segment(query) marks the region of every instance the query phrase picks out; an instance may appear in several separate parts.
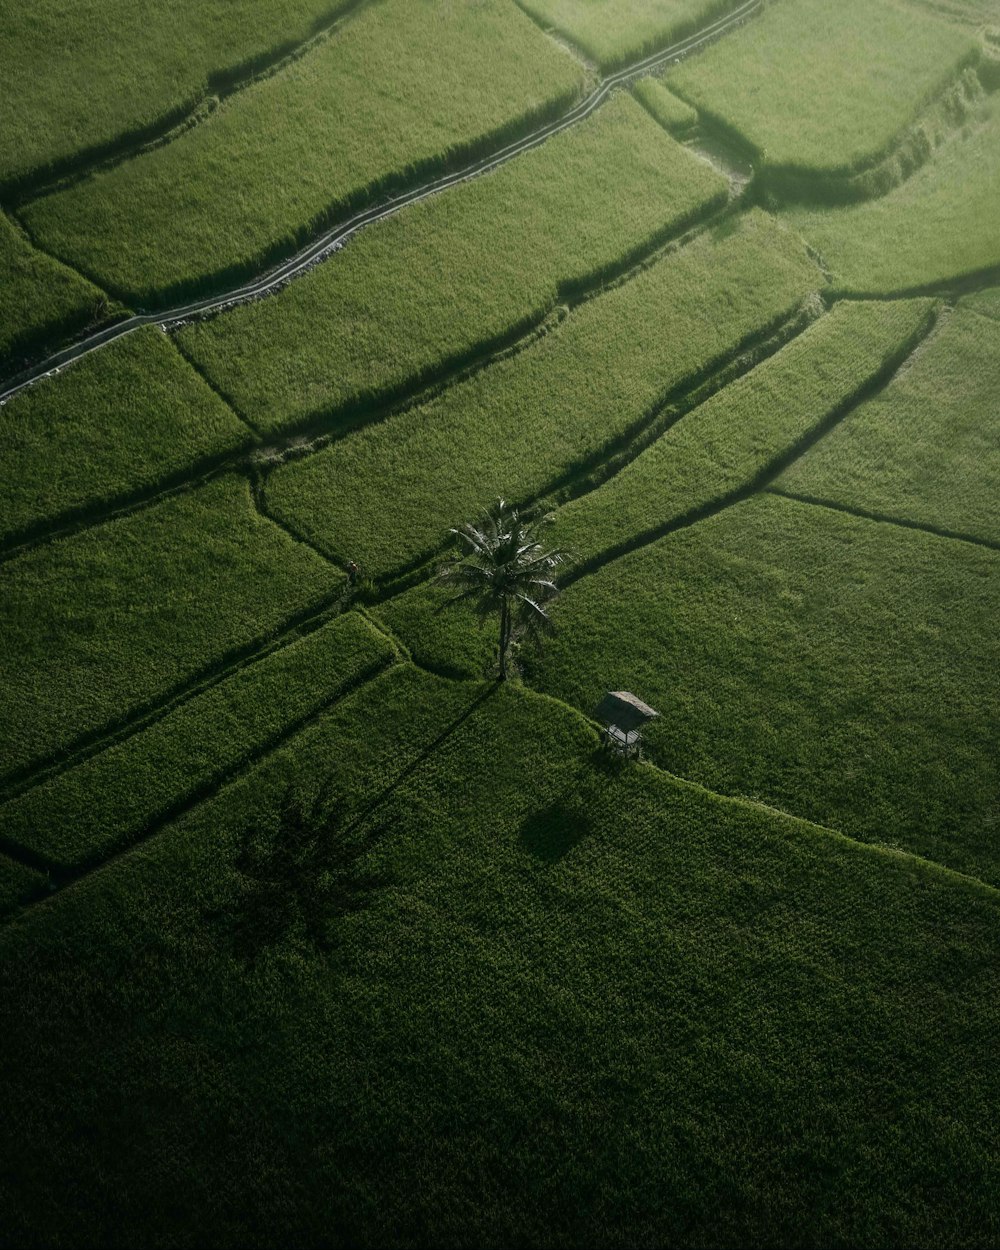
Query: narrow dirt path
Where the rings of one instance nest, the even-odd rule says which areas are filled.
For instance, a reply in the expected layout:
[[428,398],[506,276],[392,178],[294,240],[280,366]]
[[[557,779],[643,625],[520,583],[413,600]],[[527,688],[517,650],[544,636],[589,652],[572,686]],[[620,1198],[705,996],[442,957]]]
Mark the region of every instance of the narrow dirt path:
[[615,88],[627,85],[634,78],[659,69],[687,55],[743,23],[761,8],[764,0],[747,0],[739,7],[694,34],[603,79],[589,95],[561,117],[469,165],[424,184],[382,204],[364,210],[332,228],[277,267],[243,285],[217,295],[159,312],[140,312],[64,348],[6,383],[0,394],[0,405],[40,378],[46,377],[144,326],[159,325],[165,328],[270,294],[330,256],[358,231],[444,190],[487,173],[590,116],[603,103]]

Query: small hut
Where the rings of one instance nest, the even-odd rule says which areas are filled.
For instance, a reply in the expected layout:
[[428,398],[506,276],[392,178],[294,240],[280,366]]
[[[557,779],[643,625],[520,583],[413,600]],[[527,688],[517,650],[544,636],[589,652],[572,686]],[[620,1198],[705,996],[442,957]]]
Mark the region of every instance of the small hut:
[[595,710],[594,715],[604,726],[607,744],[620,754],[628,757],[639,756],[641,752],[641,729],[648,720],[658,718],[660,714],[629,691],[607,692]]

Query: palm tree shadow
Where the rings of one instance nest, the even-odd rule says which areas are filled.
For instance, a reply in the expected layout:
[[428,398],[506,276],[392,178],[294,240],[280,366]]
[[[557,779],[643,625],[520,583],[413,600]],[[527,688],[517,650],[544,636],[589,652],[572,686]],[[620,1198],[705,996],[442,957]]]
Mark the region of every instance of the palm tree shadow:
[[285,795],[276,829],[268,830],[253,825],[244,830],[234,864],[240,875],[241,889],[234,911],[227,917],[230,943],[234,956],[252,964],[266,951],[293,939],[319,953],[331,952],[338,943],[340,919],[370,906],[376,893],[392,883],[388,876],[371,870],[365,863],[382,831],[376,827],[362,836],[341,827],[339,816],[319,799],[308,804],[290,791]]

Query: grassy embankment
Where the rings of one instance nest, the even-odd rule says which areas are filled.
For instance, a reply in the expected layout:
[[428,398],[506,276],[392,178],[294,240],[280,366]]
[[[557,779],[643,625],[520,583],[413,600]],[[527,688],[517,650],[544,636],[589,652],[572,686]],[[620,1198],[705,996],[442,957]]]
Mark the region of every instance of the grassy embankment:
[[263,5],[256,0],[230,0],[222,7],[199,0],[177,0],[165,5],[137,5],[128,0],[35,0],[29,5],[6,5],[0,13],[0,44],[4,49],[4,73],[0,82],[0,185],[16,186],[50,169],[71,167],[73,161],[168,127],[208,96],[286,52],[351,4],[351,0],[279,0]]
[[[960,72],[978,60],[981,44],[974,34],[892,0],[798,0],[793,4],[769,4],[760,18],[669,72],[666,83],[753,154],[758,184],[781,195],[825,201],[881,194],[925,157],[933,139],[929,132],[913,130],[923,111],[951,85],[956,110],[967,96],[981,91],[977,82],[958,83]],[[899,148],[899,160],[879,170],[872,169]]]
[[972,311],[986,302],[972,300],[966,310],[965,302],[904,373],[885,391],[873,398],[779,478],[777,488],[878,514],[914,522],[1000,544],[1000,409],[1000,324]]
[[[11,1242],[179,1243],[195,1228],[200,1241],[465,1245],[807,1244],[979,1245],[994,1215],[998,920],[997,894],[908,857],[861,846],[753,805],[728,802],[642,766],[613,777],[594,765],[595,734],[565,707],[525,692],[441,682],[402,665],[341,704],[267,764],[141,848],[29,913],[0,936],[0,989],[5,1007],[0,1193]],[[273,845],[276,808],[290,779],[308,793],[326,783],[341,812],[333,832],[296,858]]]
[[716,229],[579,309],[535,345],[484,370],[424,406],[350,434],[312,456],[280,466],[267,480],[268,508],[328,553],[356,559],[371,573],[389,573],[439,548],[447,527],[473,516],[497,493],[521,501],[551,490],[561,479],[602,458],[633,431],[643,427],[674,392],[697,381],[750,341],[786,319],[821,279],[797,238],[760,213]]
[[0,500],[0,538],[7,541],[35,528],[86,513],[89,508],[108,507],[187,472],[194,472],[253,442],[251,433],[199,377],[158,329],[147,327],[83,359],[64,374],[38,383],[0,407],[0,471],[7,486]]
[[3,625],[5,645],[0,663],[0,755],[6,777],[67,750],[82,739],[119,724],[242,651],[257,647],[287,624],[332,597],[344,579],[322,559],[255,511],[246,480],[226,475],[198,489],[171,496],[153,506],[22,554],[3,565]]
[[486,0],[471,6],[460,0],[389,0],[365,9],[337,34],[280,72],[230,97],[210,117],[172,142],[131,159],[80,184],[29,204],[21,213],[41,244],[113,290],[146,305],[228,282],[292,251],[317,229],[395,187],[416,182],[459,155],[492,146],[570,102],[583,87],[583,69],[507,0]]
[[0,381],[16,374],[28,356],[40,349],[85,328],[93,321],[113,311],[97,288],[67,267],[34,248],[5,215],[0,211]]
[[[800,453],[903,361],[927,327],[933,309],[928,299],[904,302],[840,304],[780,351],[688,413],[602,485],[559,508],[545,541],[573,553],[573,562],[563,577],[573,578],[738,500],[779,474],[783,462]],[[495,638],[477,629],[471,614],[457,610],[441,611],[447,595],[437,586],[419,585],[379,607],[379,614],[403,639],[417,661],[437,671],[469,677],[482,675],[492,663]]]
[[909,180],[878,201],[823,211],[802,209],[789,212],[788,219],[820,252],[837,289],[853,294],[874,295],[919,291],[1000,268],[1000,231],[996,227],[997,205],[1000,201],[1000,99],[994,96],[983,105],[962,134],[941,148]]
[[698,122],[698,113],[692,106],[675,95],[658,78],[644,78],[637,82],[633,88],[633,92],[636,97],[661,126],[671,133],[682,135],[691,130]]
[[996,738],[1000,680],[1000,645],[996,631],[1000,553],[764,494],[622,558],[568,588],[559,605],[557,634],[530,670],[540,687],[588,710],[607,689],[633,689],[664,714],[648,734],[651,754],[671,770],[721,792],[755,798],[869,841],[902,847],[998,885],[1000,866],[993,829],[999,780]]
[[321,420],[339,426],[361,419],[371,408],[537,326],[561,300],[613,273],[726,200],[726,182],[666,135],[629,96],[622,93],[585,121],[484,177],[448,191],[362,232],[342,253],[275,296],[184,329],[178,342],[236,407],[262,429],[276,431]]
[[56,870],[80,868],[126,846],[178,808],[190,806],[251,759],[263,755],[302,724],[370,678],[395,658],[390,643],[357,613],[350,613],[242,668],[141,731],[0,807],[0,838],[46,859]]
[[639,59],[646,54],[676,42],[739,6],[742,0],[607,0],[599,5],[587,0],[517,0],[544,28],[550,28],[574,44],[603,69],[612,70]]

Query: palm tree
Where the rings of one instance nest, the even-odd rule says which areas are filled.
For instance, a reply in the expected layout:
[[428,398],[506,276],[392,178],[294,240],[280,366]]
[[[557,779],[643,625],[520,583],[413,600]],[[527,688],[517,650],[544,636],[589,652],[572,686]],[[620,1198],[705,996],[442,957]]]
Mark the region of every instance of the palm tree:
[[464,556],[440,569],[438,576],[441,581],[456,583],[461,589],[448,603],[470,602],[482,622],[495,615],[499,615],[499,680],[506,680],[508,675],[508,656],[512,642],[524,633],[536,637],[544,630],[552,628],[546,606],[558,595],[553,573],[567,558],[565,552],[545,549],[539,537],[540,527],[552,521],[550,515],[533,522],[522,521],[517,510],[500,498],[495,507],[486,511],[478,524],[467,523],[450,531],[466,548]]

